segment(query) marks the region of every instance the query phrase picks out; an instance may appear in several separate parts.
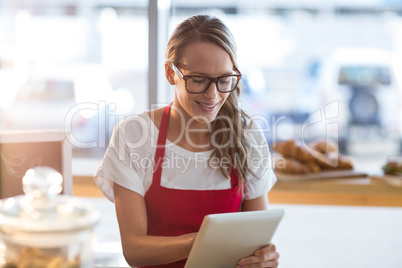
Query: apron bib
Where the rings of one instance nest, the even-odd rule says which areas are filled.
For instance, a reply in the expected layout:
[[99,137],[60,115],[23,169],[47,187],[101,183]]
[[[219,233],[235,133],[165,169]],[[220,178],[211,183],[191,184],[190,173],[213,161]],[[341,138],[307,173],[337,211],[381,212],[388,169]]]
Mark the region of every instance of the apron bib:
[[[231,182],[231,188],[220,190],[194,190],[172,189],[161,186],[161,179],[163,158],[165,153],[165,145],[166,141],[169,117],[171,104],[165,108],[159,132],[153,172],[153,181],[145,196],[145,200],[147,209],[148,225],[147,234],[154,236],[176,236],[194,232],[198,232],[204,217],[208,214],[238,212],[241,204],[242,198],[241,194],[239,190],[237,171],[233,168],[230,174]],[[184,267],[186,259],[173,263],[148,267]]]

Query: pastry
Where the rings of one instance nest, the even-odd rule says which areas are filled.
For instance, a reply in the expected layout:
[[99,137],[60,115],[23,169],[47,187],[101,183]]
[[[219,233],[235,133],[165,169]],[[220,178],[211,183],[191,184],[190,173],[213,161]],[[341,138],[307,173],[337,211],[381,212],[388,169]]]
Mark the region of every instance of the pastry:
[[325,155],[320,155],[322,156],[317,157],[318,163],[322,168],[322,169],[329,170],[340,170],[353,169],[353,165],[351,160],[348,158],[337,153],[332,152]]
[[294,158],[304,163],[312,162],[316,162],[316,160],[315,156],[308,151],[307,150],[305,147],[305,145],[299,142],[295,142],[295,146],[293,158]]
[[402,176],[402,157],[398,156],[395,156],[388,158],[387,162],[382,168],[384,172],[384,173],[394,175]]
[[275,162],[275,170],[285,173],[298,174],[306,174],[310,172],[310,171],[309,167],[305,164],[295,159],[283,156],[281,159],[277,158]]
[[293,158],[296,152],[295,151],[296,147],[295,146],[295,140],[291,139],[292,140],[283,141],[275,143],[272,149],[285,157],[291,157]]
[[338,146],[334,141],[330,140],[319,140],[311,142],[307,145],[311,148],[322,154],[325,154],[337,152],[339,151],[339,147]]
[[337,144],[330,140],[319,140],[311,142],[307,144],[291,139],[292,140],[283,141],[276,143],[272,148],[273,151],[277,152],[276,159],[275,170],[286,173],[297,174],[315,173],[327,170],[340,170],[353,169],[352,161],[348,158],[339,154],[339,149]]
[[316,161],[310,161],[305,164],[307,165],[311,172],[316,173],[322,171],[322,169],[318,164]]

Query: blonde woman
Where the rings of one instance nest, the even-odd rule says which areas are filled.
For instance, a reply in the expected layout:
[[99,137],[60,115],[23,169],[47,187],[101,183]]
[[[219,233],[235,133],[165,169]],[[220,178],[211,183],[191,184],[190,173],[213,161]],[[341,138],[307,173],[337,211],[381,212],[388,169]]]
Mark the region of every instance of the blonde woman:
[[[189,18],[177,26],[168,43],[166,53],[165,73],[168,81],[175,89],[174,101],[165,107],[129,117],[116,126],[108,149],[94,179],[102,191],[115,205],[125,259],[131,266],[143,266],[160,265],[164,267],[183,267],[188,256],[204,216],[208,214],[240,211],[263,210],[268,208],[268,192],[277,179],[270,166],[268,146],[262,132],[239,107],[241,73],[237,67],[234,40],[228,28],[218,18],[200,15]],[[274,244],[257,250],[253,256],[239,260],[239,267],[277,267],[279,255]]]

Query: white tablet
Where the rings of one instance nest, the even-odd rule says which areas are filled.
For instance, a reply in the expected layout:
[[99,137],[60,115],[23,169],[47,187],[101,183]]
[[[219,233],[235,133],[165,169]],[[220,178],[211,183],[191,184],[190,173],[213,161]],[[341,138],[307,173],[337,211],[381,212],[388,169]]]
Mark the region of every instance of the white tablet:
[[252,255],[258,249],[268,245],[271,241],[276,230],[284,214],[284,209],[276,209],[272,210],[243,212],[217,214],[207,215],[204,219],[186,263],[185,268],[203,268],[207,267],[226,268],[231,268],[236,267],[240,259]]

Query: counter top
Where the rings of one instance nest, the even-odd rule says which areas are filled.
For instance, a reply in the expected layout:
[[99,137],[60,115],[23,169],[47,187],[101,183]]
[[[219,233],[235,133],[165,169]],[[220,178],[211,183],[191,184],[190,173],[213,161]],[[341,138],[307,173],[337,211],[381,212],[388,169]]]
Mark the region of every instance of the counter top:
[[275,203],[298,204],[344,205],[365,206],[402,206],[402,188],[393,187],[373,178],[366,176],[367,177],[336,178],[307,181],[301,181],[283,182],[279,180],[275,185],[269,194],[270,202]]
[[[393,187],[369,176],[362,177],[352,177],[330,178],[315,180],[306,180],[287,182],[278,180],[269,194],[270,203],[293,204],[339,205],[368,206],[393,206],[402,207],[402,188]],[[94,182],[92,177],[102,160],[98,158],[89,159],[87,158],[75,158],[73,161],[73,194],[77,196],[94,197],[103,197],[103,195]],[[377,161],[373,163],[366,160],[364,165],[359,165],[358,170],[365,170],[369,174],[375,174],[380,171],[371,168],[378,166]]]
[[[270,203],[293,204],[337,205],[370,206],[387,206],[402,207],[402,188],[393,187],[373,179],[368,176],[357,178],[336,178],[310,181],[290,182],[284,182],[278,181],[269,193],[269,197]],[[76,196],[93,197],[103,197],[103,195],[94,182],[92,176],[73,176],[73,193]]]

